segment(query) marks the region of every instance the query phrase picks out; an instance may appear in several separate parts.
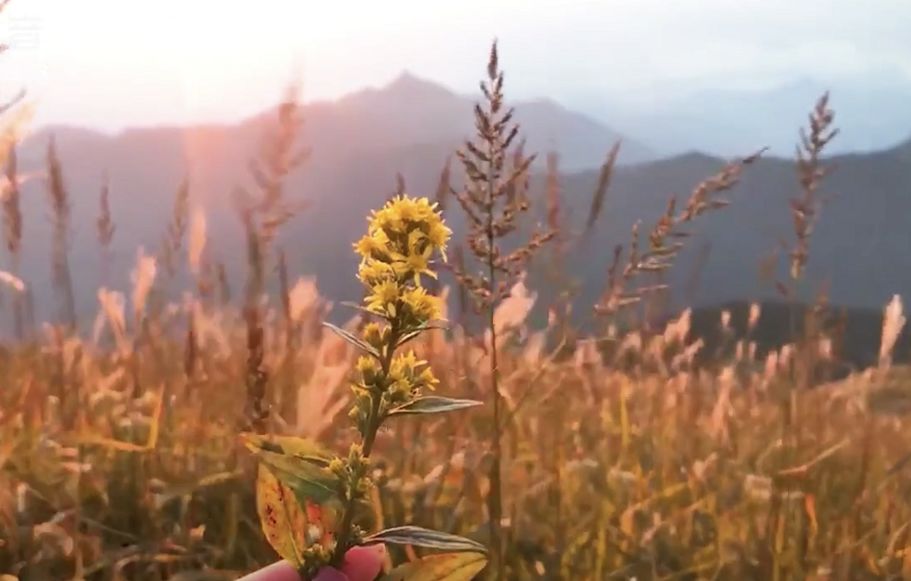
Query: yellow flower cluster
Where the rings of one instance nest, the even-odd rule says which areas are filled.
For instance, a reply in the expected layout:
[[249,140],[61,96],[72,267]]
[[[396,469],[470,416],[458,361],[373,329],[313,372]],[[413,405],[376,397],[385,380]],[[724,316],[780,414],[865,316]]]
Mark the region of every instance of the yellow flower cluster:
[[407,353],[398,355],[392,360],[388,376],[389,385],[384,395],[384,404],[390,407],[409,401],[421,392],[423,388],[433,389],[438,382],[428,362],[417,358],[413,350]]
[[439,252],[445,260],[446,245],[451,232],[444,224],[435,204],[430,203],[426,198],[414,198],[399,196],[390,201],[381,209],[370,216],[367,234],[354,245],[355,251],[362,257],[357,276],[370,291],[365,300],[367,310],[389,317],[395,317],[403,307],[418,324],[438,317],[440,310],[439,299],[427,293],[421,286],[421,276],[437,277],[430,266],[434,253]]
[[[423,389],[432,389],[439,383],[427,361],[419,359],[413,350],[396,356],[391,361],[388,372],[384,375],[376,358],[363,356],[358,359],[356,367],[362,379],[358,391],[366,397],[368,391],[375,390],[383,393],[381,414],[399,405],[406,403],[421,393]],[[357,420],[367,419],[363,414],[365,406],[355,406],[352,417]]]

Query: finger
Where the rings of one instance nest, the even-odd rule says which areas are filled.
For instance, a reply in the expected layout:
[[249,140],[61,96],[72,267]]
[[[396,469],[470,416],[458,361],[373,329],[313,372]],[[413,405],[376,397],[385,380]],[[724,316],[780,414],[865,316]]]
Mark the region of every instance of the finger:
[[[350,577],[341,571],[331,566],[327,566],[320,569],[313,581],[360,581]],[[372,578],[367,581],[372,581]]]
[[350,549],[346,554],[342,572],[347,576],[350,581],[371,581],[376,578],[382,567],[385,556],[385,547],[381,544],[377,545],[363,546],[357,546]]
[[261,569],[241,578],[237,581],[302,581],[299,575],[292,565],[285,561],[280,561]]

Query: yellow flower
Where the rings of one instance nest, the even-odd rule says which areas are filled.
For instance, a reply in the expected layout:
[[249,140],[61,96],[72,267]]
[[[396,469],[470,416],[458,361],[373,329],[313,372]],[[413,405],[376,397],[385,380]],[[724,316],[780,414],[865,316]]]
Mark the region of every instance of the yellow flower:
[[399,366],[405,376],[413,386],[420,383],[421,374],[428,365],[427,361],[419,359],[413,350],[400,355],[393,360],[393,367]]
[[395,302],[399,299],[399,287],[394,281],[386,280],[378,283],[372,287],[372,293],[366,297],[367,309],[378,312],[387,312],[394,313]]
[[399,267],[404,269],[403,274],[413,274],[415,284],[420,285],[420,277],[423,273],[435,279],[438,275],[429,268],[430,257],[432,252],[432,247],[428,246],[423,252],[419,252],[409,253],[400,264],[403,266]]
[[418,358],[414,351],[396,355],[392,360],[387,378],[388,386],[384,395],[384,399],[388,405],[397,405],[403,403],[420,394],[421,389],[426,388],[432,389],[438,382],[427,362]]
[[355,421],[359,428],[363,429],[369,416],[372,402],[371,396],[363,389],[358,388],[354,390],[354,403],[348,414],[351,419]]
[[412,392],[412,384],[405,380],[398,380],[391,383],[386,393],[390,404],[394,405],[408,401]]
[[407,254],[395,252],[391,253],[392,263],[392,267],[397,276],[405,278],[413,277],[415,285],[420,285],[420,277],[423,273],[435,279],[438,275],[430,269],[430,260],[433,250],[431,244],[422,249],[418,249],[414,247],[410,248]]
[[377,323],[368,323],[363,332],[363,337],[366,342],[377,350],[381,349],[388,336],[388,328]]
[[372,286],[381,281],[390,279],[395,276],[395,271],[391,264],[377,260],[369,259],[361,263],[358,270],[358,277],[365,285]]
[[383,230],[379,230],[361,238],[354,246],[356,252],[365,259],[372,258],[380,258],[385,254],[389,252],[389,246],[390,240]]
[[442,247],[441,237],[449,236],[439,229],[442,224],[442,219],[437,210],[437,204],[431,204],[427,198],[412,198],[405,196],[397,196],[385,204],[381,210],[373,212],[369,220],[368,233],[373,234],[379,231],[384,231],[391,239],[393,234],[408,233],[413,230],[424,230],[428,235],[433,232],[436,241],[432,243],[438,247]]
[[436,205],[429,202],[427,198],[413,198],[406,196],[397,196],[388,206],[392,213],[396,214],[398,218],[404,221],[418,222],[427,220],[433,215]]
[[436,221],[431,223],[427,233],[427,238],[434,247],[440,251],[444,261],[446,260],[446,249],[448,240],[451,234],[451,230],[445,226],[441,220]]
[[390,234],[403,232],[405,228],[405,222],[413,213],[410,209],[412,203],[412,199],[401,196],[399,196],[388,202],[378,211],[373,212],[371,216],[368,231],[372,233],[376,231],[383,230]]
[[422,252],[424,247],[426,247],[426,234],[420,229],[415,229],[408,232],[407,245],[408,253]]
[[365,356],[360,356],[357,362],[356,367],[363,377],[364,384],[368,386],[374,383],[380,371],[379,365],[374,358]]
[[386,209],[377,214],[376,219],[377,230],[380,230],[392,235],[404,232],[405,228],[405,223],[401,218],[399,212],[393,211],[390,209]]
[[422,323],[439,318],[441,313],[441,299],[428,293],[423,287],[415,287],[408,290],[403,293],[401,299],[407,310],[415,319]]
[[402,196],[394,200],[391,206],[392,211],[396,213],[396,217],[402,221],[417,221],[421,218],[416,199]]
[[386,378],[390,385],[395,384],[401,382],[407,382],[404,373],[404,369],[400,366],[395,366],[393,363],[387,373]]
[[432,390],[439,382],[439,381],[435,376],[431,368],[428,366],[420,373],[419,380],[422,386],[426,387]]
[[422,276],[438,277],[431,267],[435,251],[443,252],[451,232],[444,224],[436,205],[423,198],[417,199],[399,195],[369,217],[368,233],[354,245],[354,249],[362,258],[357,277],[370,289],[365,301],[369,310],[388,317],[395,316],[399,299],[409,296],[407,303],[412,315],[419,323],[438,317],[441,309],[439,301],[420,289]]
[[399,354],[394,357],[390,366],[390,370],[389,377],[395,379],[407,379],[414,376],[414,369],[421,363],[417,358],[413,350],[406,353]]

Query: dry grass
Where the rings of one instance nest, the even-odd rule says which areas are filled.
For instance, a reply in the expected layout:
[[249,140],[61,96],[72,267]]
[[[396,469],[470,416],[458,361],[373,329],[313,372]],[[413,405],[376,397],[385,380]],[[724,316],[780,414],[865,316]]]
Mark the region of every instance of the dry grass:
[[102,269],[101,280],[101,285],[108,284],[110,265],[112,257],[112,244],[116,228],[112,218],[109,200],[110,194],[110,184],[109,179],[106,175],[103,179],[102,187],[99,196],[99,212],[96,222],[96,236],[99,246]]
[[[835,385],[798,392],[800,420],[814,426],[790,459],[782,440],[780,395],[790,380],[794,350],[784,349],[766,362],[750,359],[748,348],[736,359],[718,363],[718,371],[696,368],[691,361],[699,347],[681,319],[662,334],[632,333],[606,352],[585,341],[569,356],[548,352],[541,330],[500,350],[499,369],[504,402],[503,505],[510,578],[770,578],[773,566],[782,578],[898,578],[911,572],[908,531],[911,514],[906,443],[911,436],[894,403],[909,399],[906,369],[873,370]],[[27,578],[166,578],[183,570],[209,569],[213,578],[225,578],[273,559],[263,545],[255,513],[250,473],[234,467],[235,422],[246,396],[242,380],[247,352],[243,320],[229,309],[209,313],[190,303],[196,346],[192,375],[182,365],[181,342],[155,338],[165,321],[149,321],[147,342],[126,336],[121,350],[110,350],[74,337],[56,336],[39,345],[21,347],[0,360],[7,387],[0,395],[0,540],[0,571]],[[484,538],[489,484],[484,444],[491,426],[480,418],[460,416],[432,422],[395,424],[377,437],[378,496],[384,522],[407,522]],[[288,391],[269,390],[270,431],[316,436],[340,450],[351,438],[344,426],[345,384],[353,353],[346,343],[317,329],[322,303],[312,294],[293,309],[298,329],[291,354],[279,319],[265,330],[264,364],[297,378],[288,403]],[[473,395],[490,380],[483,348],[458,333],[445,342],[430,336],[419,347],[432,358],[446,395]],[[65,422],[57,385],[62,377],[79,402],[67,408],[77,421]],[[106,320],[116,336],[123,336],[122,311]],[[134,396],[132,374],[149,390]],[[858,463],[865,457],[865,478],[858,489]],[[269,386],[278,386],[286,377],[273,373]],[[557,401],[564,421],[553,421]]]
[[53,225],[53,247],[51,260],[52,264],[53,282],[59,295],[61,305],[59,322],[72,330],[76,328],[76,317],[75,298],[69,264],[68,250],[69,246],[71,208],[70,207],[69,194],[65,185],[63,170],[58,155],[53,137],[48,144],[46,156],[47,174],[47,190]]
[[[17,276],[20,272],[22,240],[23,232],[22,225],[23,221],[20,203],[20,187],[24,179],[18,173],[18,165],[15,147],[11,147],[7,156],[7,162],[5,176],[2,189],[3,211],[3,228],[5,245],[10,257],[12,276]],[[14,299],[13,313],[15,338],[23,339],[24,326],[21,293],[17,293]]]

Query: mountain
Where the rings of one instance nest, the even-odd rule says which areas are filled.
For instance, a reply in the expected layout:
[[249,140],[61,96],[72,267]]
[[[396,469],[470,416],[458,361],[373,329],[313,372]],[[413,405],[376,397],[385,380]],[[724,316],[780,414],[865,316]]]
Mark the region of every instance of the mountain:
[[[441,86],[405,72],[384,87],[366,89],[346,96],[336,101],[316,103],[305,107],[305,141],[314,144],[316,153],[333,155],[403,148],[415,145],[442,144],[455,148],[473,133],[474,124],[473,109],[476,98],[457,94]],[[595,119],[568,110],[553,101],[536,100],[515,103],[515,117],[528,137],[527,149],[543,153],[552,150],[560,152],[563,165],[568,169],[581,169],[597,167],[604,161],[604,154],[618,138],[627,142],[620,164],[635,163],[655,159],[656,154],[635,140],[622,136]],[[258,126],[265,120],[259,115],[244,125]]]
[[[826,198],[810,241],[810,257],[801,296],[808,301],[816,291],[826,288],[833,304],[861,308],[880,308],[896,293],[911,298],[911,221],[911,185],[910,142],[897,147],[874,153],[836,155],[826,160],[834,169],[824,183],[822,195]],[[733,300],[770,299],[777,295],[772,282],[760,276],[762,264],[782,241],[793,240],[789,200],[798,194],[796,173],[791,160],[769,157],[746,169],[742,182],[731,194],[731,206],[704,216],[691,228],[693,234],[670,277],[678,304],[713,305]],[[613,181],[603,219],[585,247],[586,255],[606,256],[613,245],[627,242],[631,223],[643,219],[643,229],[651,226],[663,211],[670,193],[685,199],[694,185],[717,170],[724,162],[711,156],[691,153],[652,163],[619,169]],[[583,216],[588,204],[583,193],[591,191],[597,180],[597,172],[582,172],[565,178],[565,190],[583,198],[570,201],[570,210]],[[603,283],[606,258],[597,266],[572,262],[574,273],[588,281],[582,288],[591,302]],[[784,256],[779,259],[778,277],[784,277]]]
[[[64,166],[65,179],[72,198],[71,261],[76,278],[80,311],[91,312],[96,307],[95,291],[101,275],[93,230],[103,176],[108,176],[111,188],[111,209],[118,224],[112,283],[125,287],[139,245],[152,252],[158,247],[170,216],[173,194],[188,175],[195,200],[209,208],[211,236],[220,243],[213,253],[225,259],[240,254],[238,223],[229,200],[236,187],[249,183],[248,160],[257,153],[262,135],[274,124],[274,111],[267,111],[235,125],[135,128],[112,136],[74,127],[49,127],[36,132],[20,146],[20,166],[23,171],[42,171],[48,139],[53,135]],[[311,208],[299,222],[308,242],[330,240],[327,248],[301,243],[297,253],[303,269],[321,270],[347,254],[347,242],[336,247],[331,242],[343,232],[350,238],[360,231],[367,208],[381,202],[390,192],[397,172],[436,177],[446,160],[473,131],[473,99],[405,72],[385,87],[362,90],[334,101],[305,104],[301,141],[313,148],[305,170],[293,177],[289,188],[308,200]],[[516,119],[528,128],[528,151],[557,151],[566,169],[597,167],[613,143],[622,137],[598,122],[548,101],[516,103]],[[39,179],[24,186],[24,275],[34,287],[39,308],[50,305],[50,229],[45,188]],[[653,158],[652,152],[627,138],[619,163],[634,163]],[[329,268],[326,284],[342,283],[345,277]],[[227,264],[239,280],[242,264]],[[417,178],[422,192],[436,184]]]
[[[291,274],[316,274],[321,292],[336,301],[356,300],[361,292],[352,276],[357,264],[349,246],[363,232],[365,215],[392,194],[396,173],[401,173],[411,193],[434,193],[440,172],[470,121],[471,101],[408,75],[389,86],[354,94],[335,103],[307,105],[304,142],[313,145],[313,156],[287,183],[291,197],[308,201],[308,208],[289,224],[277,241],[287,252]],[[102,175],[109,175],[116,251],[108,285],[126,290],[139,245],[154,253],[167,228],[174,194],[184,176],[189,175],[194,201],[207,207],[211,257],[224,262],[236,289],[245,273],[243,238],[230,202],[233,189],[250,182],[246,168],[261,135],[273,120],[265,114],[235,126],[166,127],[130,130],[112,137],[71,128],[55,131],[72,204],[73,226],[70,255],[79,309],[85,322],[97,311],[96,289],[103,282],[94,230]],[[911,145],[910,141],[883,151],[839,155],[829,160],[836,168],[824,187],[832,196],[824,207],[811,242],[811,257],[802,298],[809,298],[827,280],[833,304],[877,310],[896,292],[911,298]],[[747,169],[742,184],[731,194],[732,206],[699,219],[676,268],[669,275],[675,304],[714,305],[729,301],[773,298],[774,287],[759,276],[759,262],[791,235],[788,199],[797,193],[796,173],[790,160],[769,157]],[[573,248],[566,266],[582,287],[575,313],[586,320],[601,289],[613,246],[627,241],[631,224],[641,219],[648,228],[661,213],[671,193],[685,197],[696,183],[718,170],[724,161],[706,154],[689,153],[662,160],[623,165],[616,170],[600,222],[592,234]],[[45,189],[40,179],[23,187],[24,239],[23,276],[35,292],[39,316],[50,316],[54,302],[50,277],[50,228]],[[600,160],[615,136],[596,124],[584,126],[585,117],[566,112],[549,102],[522,104],[528,127],[557,127],[564,132],[564,160],[578,152]],[[597,170],[569,171],[563,175],[564,209],[577,232],[582,228],[598,176]],[[40,171],[48,135],[40,132],[20,147],[22,171]],[[455,206],[446,215],[459,237],[465,229]],[[533,197],[543,198],[544,175],[532,175]],[[547,137],[528,135],[531,144],[547,144]],[[576,141],[568,140],[570,128],[583,136]]]
[[648,110],[635,110],[614,105],[608,108],[590,100],[584,109],[627,134],[634,135],[663,154],[680,153],[692,149],[723,156],[741,155],[767,145],[775,155],[790,157],[799,138],[795,128],[806,124],[807,113],[819,97],[828,90],[841,133],[832,146],[832,153],[870,152],[889,147],[908,138],[911,132],[911,80],[895,74],[867,76],[829,83],[804,79],[766,90],[705,89],[662,100],[651,99]]

